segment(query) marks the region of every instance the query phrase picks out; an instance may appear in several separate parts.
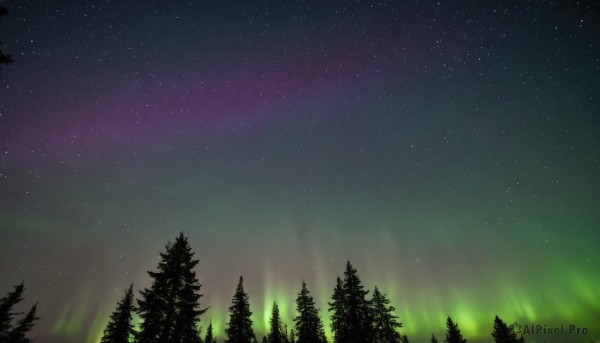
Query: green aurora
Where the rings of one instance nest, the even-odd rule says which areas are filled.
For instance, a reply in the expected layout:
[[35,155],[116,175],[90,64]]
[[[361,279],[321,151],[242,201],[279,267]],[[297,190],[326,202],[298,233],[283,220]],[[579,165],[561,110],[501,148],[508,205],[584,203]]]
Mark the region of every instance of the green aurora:
[[599,17],[597,4],[540,1],[506,4],[495,1],[342,3],[242,2],[93,2],[0,1],[11,12],[0,21],[1,50],[14,54],[16,62],[2,67],[0,87],[0,292],[25,279],[25,306],[38,302],[39,319],[32,333],[42,343],[96,343],[123,292],[132,282],[137,293],[151,282],[146,272],[155,268],[166,243],[183,231],[197,255],[203,307],[211,306],[198,324],[205,329],[210,321],[220,342],[224,337],[230,303],[239,276],[243,274],[258,338],[266,333],[272,303],[277,301],[283,321],[291,328],[297,294],[304,279],[315,298],[327,331],[330,323],[327,303],[346,262],[351,260],[365,286],[388,294],[410,342],[424,342],[433,334],[442,339],[446,317],[451,316],[470,343],[490,342],[494,315],[511,324],[588,328],[586,336],[526,335],[527,342],[600,342],[600,106]]

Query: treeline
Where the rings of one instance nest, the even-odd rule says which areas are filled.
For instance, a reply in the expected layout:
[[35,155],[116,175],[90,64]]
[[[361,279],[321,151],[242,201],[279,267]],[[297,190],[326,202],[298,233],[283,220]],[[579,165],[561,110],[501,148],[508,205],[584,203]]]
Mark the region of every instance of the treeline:
[[[208,310],[200,305],[201,286],[193,269],[198,263],[185,235],[181,234],[172,242],[167,243],[165,252],[161,252],[157,270],[148,272],[152,282],[151,286],[140,291],[140,299],[134,299],[133,284],[129,287],[111,315],[102,337],[101,343],[217,343],[216,335],[210,322],[203,337],[199,328],[200,316]],[[352,265],[348,261],[342,277],[337,278],[328,310],[330,317],[334,343],[409,343],[409,338],[398,331],[403,325],[398,319],[387,295],[375,287],[371,295],[365,289]],[[327,343],[325,331],[318,308],[305,282],[302,282],[296,301],[296,315],[293,319],[293,326],[290,330],[281,320],[277,303],[273,304],[268,334],[262,338],[262,343]],[[240,277],[229,308],[229,321],[225,330],[226,343],[259,343],[253,329],[248,295],[244,290],[244,279]],[[25,317],[13,325],[12,306],[22,299],[23,283],[0,301],[0,343],[9,342],[13,343],[30,342],[26,335],[36,319],[34,306]],[[518,338],[502,320],[495,316],[492,337],[496,343],[511,343],[524,342],[522,337]],[[448,316],[444,343],[467,343],[457,324]],[[133,324],[134,312],[142,320],[137,330]],[[437,338],[433,334],[428,342],[437,343]]]

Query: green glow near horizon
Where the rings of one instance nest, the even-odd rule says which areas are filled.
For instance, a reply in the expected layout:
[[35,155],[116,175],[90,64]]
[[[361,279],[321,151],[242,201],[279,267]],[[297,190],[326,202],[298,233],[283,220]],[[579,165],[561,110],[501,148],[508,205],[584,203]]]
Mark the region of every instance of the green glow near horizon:
[[[72,299],[63,311],[61,315],[55,323],[52,330],[52,333],[57,334],[71,336],[77,335],[83,328],[86,312],[87,314],[87,308],[88,300],[84,294],[83,299],[79,299],[79,301],[75,306]],[[74,305],[76,309],[73,309]]]
[[[549,264],[556,268],[556,273],[538,273],[538,277],[531,277],[532,282],[528,284],[514,280],[528,280],[528,270],[481,279],[474,277],[448,286],[429,284],[419,288],[409,283],[395,282],[391,276],[381,282],[372,278],[368,269],[359,269],[359,276],[367,288],[377,284],[382,292],[387,293],[403,326],[400,332],[416,339],[426,338],[433,333],[437,336],[443,334],[446,317],[451,316],[458,324],[465,337],[474,340],[484,340],[488,338],[494,315],[498,315],[507,322],[534,323],[554,323],[559,320],[590,326],[594,318],[600,319],[600,291],[592,286],[600,282],[600,272],[591,270],[585,263],[579,266],[559,261],[549,260]],[[261,292],[256,290],[251,280],[245,281],[245,286],[254,291],[249,294],[255,333],[259,339],[268,332],[272,306],[274,301],[278,304],[282,321],[288,325],[288,330],[293,328],[292,318],[295,314],[295,299],[300,285],[277,277],[269,269],[263,279],[265,289]],[[83,330],[89,314],[90,301],[87,291],[75,295],[63,310],[53,325],[52,334],[58,336],[75,336]],[[223,289],[201,299],[203,307],[211,306],[207,313],[201,316],[202,336],[206,331],[209,321],[212,321],[214,333],[220,340],[225,339],[225,330],[228,317],[227,308],[231,290]],[[331,341],[330,322],[327,308],[336,278],[325,272],[324,263],[319,261],[315,265],[315,271],[308,286],[319,308],[327,336]],[[87,343],[99,343],[104,328],[120,294],[115,292],[113,301],[98,307],[98,314],[89,322]],[[560,309],[561,318],[556,318],[556,309]],[[475,288],[469,284],[477,282]],[[136,325],[140,321],[136,315]],[[559,278],[554,275],[565,275]]]
[[[468,293],[463,294],[457,293],[447,300],[440,297],[439,292],[432,289],[413,297],[404,297],[400,300],[398,290],[390,288],[391,292],[380,288],[389,295],[400,321],[405,325],[399,330],[410,337],[428,336],[432,332],[436,334],[443,332],[446,316],[451,316],[458,324],[465,337],[476,339],[485,339],[489,334],[493,317],[496,313],[507,321],[533,323],[555,320],[550,312],[541,312],[535,304],[551,302],[552,306],[561,307],[563,317],[573,321],[582,321],[581,314],[591,307],[598,310],[598,290],[591,287],[590,276],[585,270],[574,270],[571,266],[569,279],[555,283],[559,290],[548,290],[543,292],[533,293],[529,289],[524,292],[517,292],[516,288],[498,286],[476,294]],[[276,301],[279,307],[282,321],[288,325],[288,329],[294,328],[291,318],[295,314],[294,305],[295,298],[287,294],[297,294],[296,288],[292,291],[284,286],[272,284],[271,288],[266,290],[261,306],[256,305],[259,299],[251,299],[251,308],[253,312],[254,330],[259,338],[268,332],[273,301]],[[53,327],[53,334],[70,336],[75,335],[82,330],[88,302],[86,294],[80,294],[78,298],[65,308]],[[225,321],[228,315],[225,311],[212,308],[201,318],[204,336],[208,321],[212,321],[214,333],[220,339],[224,339]],[[91,324],[87,343],[98,343],[111,310],[108,306],[103,306],[102,311],[107,313],[98,316]],[[312,294],[321,308],[321,314],[328,338],[332,339],[329,327],[329,313],[323,311],[329,298],[329,294],[321,295],[321,290]],[[140,318],[136,316],[136,327]],[[487,293],[496,295],[491,298]]]

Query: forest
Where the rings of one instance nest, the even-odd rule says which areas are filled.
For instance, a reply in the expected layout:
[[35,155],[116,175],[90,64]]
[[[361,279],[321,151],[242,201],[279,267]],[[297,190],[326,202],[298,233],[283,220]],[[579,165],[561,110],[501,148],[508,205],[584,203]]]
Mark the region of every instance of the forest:
[[[111,315],[104,331],[101,343],[218,343],[217,337],[224,334],[224,343],[258,343],[259,339],[253,329],[249,296],[244,290],[244,278],[240,277],[229,308],[229,320],[224,333],[214,332],[210,322],[205,333],[201,332],[201,317],[208,309],[201,306],[201,286],[194,270],[200,260],[194,259],[194,254],[186,236],[181,232],[174,242],[168,242],[158,264],[156,271],[147,271],[152,281],[151,286],[140,291],[139,298],[135,299],[132,284],[127,290]],[[348,260],[342,277],[337,277],[329,304],[328,313],[331,319],[331,331],[334,343],[410,343],[409,337],[398,332],[404,325],[395,314],[395,308],[385,294],[375,286],[372,293],[363,286],[355,268]],[[259,341],[265,343],[328,343],[320,313],[306,283],[302,282],[301,289],[295,300],[296,308],[293,328],[289,329],[282,321],[277,304],[273,302],[269,333]],[[24,282],[22,282],[0,300],[0,343],[29,343],[41,337],[30,337],[29,333],[38,319],[35,304],[21,319],[16,318],[21,314],[13,311],[14,306],[23,300]],[[521,343],[525,341],[523,337],[518,337],[503,320],[495,316],[491,335],[495,343]],[[462,335],[458,323],[447,317],[444,343],[466,343],[467,339]],[[137,328],[133,322],[134,313],[140,316],[141,322]],[[429,343],[435,343],[439,340],[432,333]]]

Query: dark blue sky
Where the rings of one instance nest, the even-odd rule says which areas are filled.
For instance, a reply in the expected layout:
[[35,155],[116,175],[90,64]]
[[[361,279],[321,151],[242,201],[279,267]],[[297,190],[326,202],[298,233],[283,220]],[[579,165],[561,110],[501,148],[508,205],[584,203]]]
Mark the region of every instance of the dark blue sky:
[[[137,291],[150,283],[145,271],[155,268],[157,253],[183,230],[201,261],[197,270],[208,311],[202,318],[205,327],[210,319],[223,340],[227,308],[240,273],[246,279],[257,333],[264,334],[272,301],[278,301],[284,319],[293,316],[293,299],[306,279],[328,325],[327,302],[347,260],[351,260],[369,289],[376,285],[390,296],[410,341],[442,334],[446,316],[453,316],[470,342],[487,341],[495,314],[508,321],[594,326],[600,318],[599,267],[600,122],[598,95],[600,75],[598,5],[587,2],[416,1],[396,2],[287,2],[57,1],[0,1],[10,12],[0,23],[3,50],[14,55],[15,63],[3,67],[0,82],[0,290],[26,279],[28,304],[38,300],[40,319],[34,332],[40,342],[96,342],[124,288],[132,282]],[[593,330],[587,341],[600,338]]]

